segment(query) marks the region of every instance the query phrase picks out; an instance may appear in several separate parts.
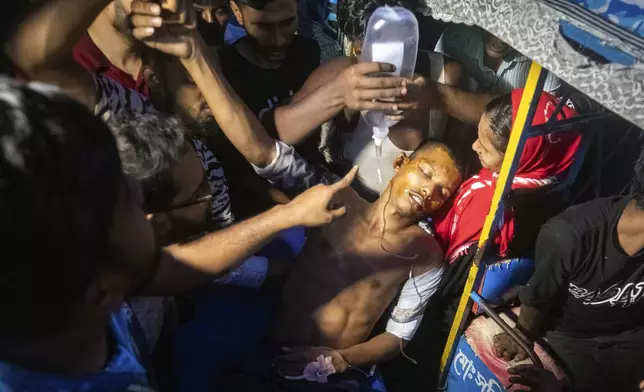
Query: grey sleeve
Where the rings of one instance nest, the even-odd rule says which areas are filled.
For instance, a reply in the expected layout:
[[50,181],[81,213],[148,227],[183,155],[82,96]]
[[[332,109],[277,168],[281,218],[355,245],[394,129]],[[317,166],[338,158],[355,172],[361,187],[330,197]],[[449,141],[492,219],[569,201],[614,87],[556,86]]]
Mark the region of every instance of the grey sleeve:
[[276,145],[276,156],[270,164],[263,168],[252,165],[257,174],[266,179],[279,189],[291,192],[300,193],[318,184],[331,184],[338,181],[340,178],[324,169],[317,168],[304,159],[290,146],[280,141],[275,141]]

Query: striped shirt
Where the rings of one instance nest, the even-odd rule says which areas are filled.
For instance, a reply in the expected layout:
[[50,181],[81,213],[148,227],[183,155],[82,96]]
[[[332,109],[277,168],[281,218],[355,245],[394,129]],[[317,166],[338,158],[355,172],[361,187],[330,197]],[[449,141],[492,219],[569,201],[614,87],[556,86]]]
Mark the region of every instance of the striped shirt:
[[[93,75],[97,94],[97,101],[94,113],[105,121],[122,111],[128,111],[134,113],[158,113],[148,99],[136,91],[123,87],[120,83],[99,75]],[[210,186],[213,192],[212,205],[212,219],[220,229],[234,222],[228,189],[228,185],[224,173],[223,168],[214,155],[206,146],[197,140],[193,140],[193,145],[207,175]]]
[[[477,86],[471,91],[481,93],[506,94],[517,88],[525,86],[531,63],[530,59],[515,50],[506,56],[496,72],[484,65],[485,43],[484,31],[477,26],[455,25],[448,28],[441,36],[434,51],[442,53],[458,62],[466,69]],[[554,92],[560,87],[561,81],[549,72],[544,85],[544,90],[548,92]]]

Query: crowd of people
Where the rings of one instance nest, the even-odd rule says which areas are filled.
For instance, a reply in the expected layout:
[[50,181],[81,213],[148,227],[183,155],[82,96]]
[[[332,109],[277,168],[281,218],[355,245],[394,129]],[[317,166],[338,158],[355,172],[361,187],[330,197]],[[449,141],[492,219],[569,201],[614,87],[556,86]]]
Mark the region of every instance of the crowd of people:
[[[392,64],[359,62],[369,18],[379,5],[415,7],[396,0],[34,0],[13,15],[2,50],[9,69],[0,79],[0,223],[4,252],[0,292],[6,315],[0,324],[0,391],[413,391],[436,385],[437,359],[424,354],[442,351],[449,325],[488,212],[529,71],[530,60],[479,27],[448,26],[430,51],[420,49],[413,80],[396,76]],[[521,310],[516,329],[528,346],[545,338],[561,365],[570,372],[567,386],[556,382],[550,373],[529,365],[508,365],[512,381],[533,391],[639,391],[644,373],[644,152],[634,167],[632,192],[535,217],[528,222],[512,207],[505,208],[492,242],[498,258],[534,254],[536,271],[520,294]],[[525,144],[511,188],[518,193],[546,191],[566,182],[582,148],[583,131],[574,128],[557,134],[531,137]],[[581,94],[549,74],[535,110],[533,125],[572,118],[589,109]],[[381,110],[400,121],[390,129],[377,164],[369,126],[360,116],[364,110]],[[507,334],[494,337],[495,354],[513,364],[527,356]],[[542,226],[538,238],[518,240],[526,225]]]

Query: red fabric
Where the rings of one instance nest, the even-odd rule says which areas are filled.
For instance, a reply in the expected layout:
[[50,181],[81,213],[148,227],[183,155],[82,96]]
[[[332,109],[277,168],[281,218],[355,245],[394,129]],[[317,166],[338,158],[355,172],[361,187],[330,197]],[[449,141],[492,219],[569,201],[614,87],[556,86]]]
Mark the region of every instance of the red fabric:
[[85,34],[74,47],[73,52],[75,61],[88,71],[94,74],[103,76],[119,83],[126,88],[132,89],[149,98],[149,88],[143,77],[143,70],[140,71],[136,80],[129,74],[114,66],[94,43],[89,35]]
[[[452,201],[435,220],[436,237],[443,246],[446,258],[450,263],[465,253],[470,246],[478,241],[492,200],[497,174],[483,168],[478,174],[465,181]],[[566,173],[574,161],[575,154],[581,142],[581,135],[578,131],[572,130],[561,133],[530,138],[526,141],[512,185],[512,189],[529,188],[537,188],[557,182],[560,176]],[[514,234],[514,221],[512,211],[506,209],[500,227],[495,236],[495,241],[499,246],[499,256],[505,256]],[[542,92],[532,125],[544,124],[553,115],[559,100],[550,94]],[[523,89],[512,91],[513,123],[516,116]],[[573,109],[565,106],[556,120],[566,119],[578,115]]]

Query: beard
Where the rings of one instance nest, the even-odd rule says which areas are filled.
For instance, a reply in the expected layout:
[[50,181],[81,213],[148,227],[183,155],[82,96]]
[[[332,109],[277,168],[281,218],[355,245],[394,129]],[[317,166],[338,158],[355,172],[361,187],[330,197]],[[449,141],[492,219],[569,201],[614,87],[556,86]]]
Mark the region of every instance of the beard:
[[114,3],[114,19],[113,24],[117,31],[130,38],[133,38],[132,33],[132,26],[129,18],[129,14],[127,10],[123,4],[121,0],[116,0]]

